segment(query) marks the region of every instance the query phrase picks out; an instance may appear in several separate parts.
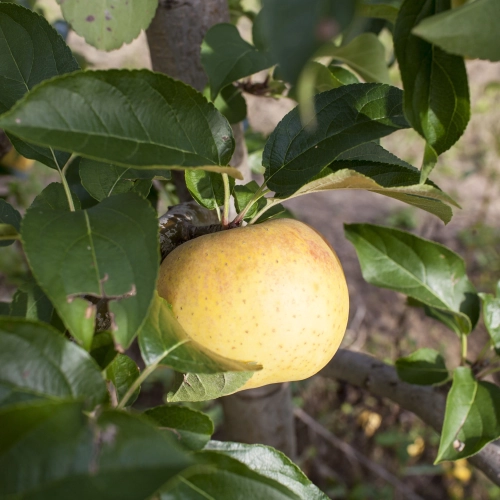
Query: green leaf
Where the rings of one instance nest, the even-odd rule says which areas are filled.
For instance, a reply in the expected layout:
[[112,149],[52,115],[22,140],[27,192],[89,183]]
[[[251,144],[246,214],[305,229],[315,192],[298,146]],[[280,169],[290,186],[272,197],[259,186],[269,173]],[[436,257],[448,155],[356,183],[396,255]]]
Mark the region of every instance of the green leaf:
[[[203,96],[187,85],[162,74],[148,71],[107,70],[83,72],[60,77],[44,83],[20,101],[8,112],[0,117],[0,127],[24,139],[41,145],[59,148],[92,159],[127,167],[141,167],[156,170],[167,165],[171,168],[210,166],[219,170],[230,161],[234,148],[234,141],[231,128],[226,119]],[[224,166],[223,170],[230,174],[235,170]]]
[[[221,90],[214,102],[215,107],[224,115],[231,124],[239,123],[245,119],[247,115],[247,107],[246,102],[240,90],[234,85],[230,84]],[[209,94],[209,90],[207,86],[207,94]]]
[[[244,185],[238,185],[234,187],[233,194],[235,203],[235,207],[238,213],[240,213],[252,199],[260,187],[254,180]],[[246,214],[244,218],[245,221],[252,219],[256,215],[258,211],[266,205],[266,199],[262,197],[253,204]]]
[[65,19],[71,26],[73,30],[85,39],[87,43],[101,50],[109,51],[120,48],[125,43],[129,43],[139,36],[140,32],[148,27],[152,20],[158,6],[158,0],[130,0],[123,2],[117,2],[113,0],[87,0],[83,2],[76,0],[57,0]]
[[416,351],[408,356],[397,359],[395,364],[399,378],[407,383],[421,385],[430,385],[442,383],[448,379],[448,371],[445,364],[445,360],[440,353],[432,349],[423,348]]
[[[9,3],[0,3],[0,115],[8,110],[36,85],[45,80],[60,75],[78,70],[79,67],[70,50],[54,28],[41,16],[25,8]],[[56,168],[53,155],[49,149],[29,144],[15,137],[9,136],[17,151],[25,157],[37,160],[52,168]],[[67,153],[55,152],[56,159],[62,167],[69,157]]]
[[354,15],[356,2],[349,0],[342,2],[331,0],[312,0],[308,2],[301,0],[289,0],[285,2],[278,0],[266,0],[261,13],[262,33],[267,45],[270,49],[273,60],[278,63],[286,81],[294,85],[307,62],[313,57],[317,50],[323,43],[328,42],[339,34],[351,21]]
[[412,297],[429,306],[453,315],[454,321],[460,332],[468,334],[472,331],[479,317],[479,300],[474,287],[467,277],[463,259],[443,245],[427,240],[399,230],[367,224],[352,224],[344,226],[347,239],[354,244],[360,262],[363,276],[366,281],[374,285],[394,290]]
[[293,462],[281,452],[271,447],[259,444],[247,444],[228,442],[210,441],[205,448],[205,450],[217,451],[222,453],[245,464],[252,470],[287,487],[301,499],[314,500],[327,500],[327,496],[317,488]]
[[115,349],[113,338],[109,332],[103,331],[93,336],[90,354],[98,364],[102,370],[105,370],[118,354]]
[[[201,205],[208,209],[212,210],[223,205],[224,203],[224,188],[222,176],[218,173],[208,172],[200,170],[190,170],[185,173],[186,185],[193,198]],[[234,179],[230,177],[230,188],[234,188]]]
[[205,447],[214,431],[214,426],[212,421],[208,416],[201,412],[185,407],[169,405],[170,406],[161,406],[147,410],[144,414],[151,419],[163,430],[170,434],[182,445],[188,449],[195,451],[200,450]]
[[[106,379],[112,383],[116,391],[118,401],[122,400],[122,399],[126,393],[140,374],[139,369],[135,362],[129,357],[122,354],[118,354],[106,369]],[[140,386],[130,398],[127,403],[127,406],[132,405],[138,397],[140,390]]]
[[177,374],[173,385],[167,395],[167,402],[194,402],[211,400],[234,393],[244,385],[253,376],[253,371],[231,371],[233,372],[215,373],[197,373]]
[[359,6],[359,15],[370,18],[378,18],[385,19],[391,23],[395,24],[398,14],[399,10],[399,6],[392,3],[389,1],[385,3],[373,3],[369,2],[363,3]]
[[30,392],[26,392],[14,387],[9,384],[0,383],[0,409],[5,408],[5,407],[36,400],[41,400],[45,399],[44,397],[34,394]]
[[463,5],[457,8],[426,18],[413,29],[412,33],[442,48],[447,52],[471,58],[477,58],[495,61],[500,61],[500,48],[495,35],[498,26],[497,21],[500,17],[500,3],[496,0],[477,0]]
[[196,458],[203,461],[206,465],[201,465],[194,469],[187,471],[185,475],[181,474],[176,480],[172,481],[161,490],[161,500],[176,500],[182,498],[229,500],[263,499],[270,500],[301,500],[310,497],[302,497],[298,495],[290,488],[275,479],[256,472],[251,468],[238,460],[217,451],[206,450],[195,453]]
[[451,390],[447,397],[445,414],[442,432],[436,463],[448,460],[456,460],[474,455],[490,442],[500,437],[500,388],[492,383],[475,380],[470,367],[459,367],[455,369]]
[[266,169],[265,176],[267,185],[280,198],[286,198],[299,189],[334,161],[343,153],[360,145],[385,136],[397,130],[409,127],[403,115],[402,102],[402,93],[399,89],[382,84],[355,84],[340,87],[320,94],[314,97],[317,124],[316,128],[304,127],[297,108],[288,113],[278,125],[267,141],[263,156],[263,164]]
[[3,239],[9,236],[16,236],[19,231],[20,231],[21,217],[20,213],[7,202],[0,198],[0,247],[7,246],[13,244],[15,240],[11,240]]
[[[30,209],[50,210],[61,211],[69,211],[69,206],[65,191],[61,183],[54,182],[50,184],[36,197],[31,206]],[[71,192],[73,202],[77,210],[81,209],[79,200],[75,194]]]
[[450,0],[406,0],[401,7],[395,27],[394,36],[395,50],[401,73],[404,90],[404,103],[405,115],[411,125],[427,142],[427,149],[424,161],[423,179],[425,179],[437,160],[437,156],[450,148],[460,137],[466,128],[470,115],[470,108],[468,84],[464,61],[461,57],[452,55],[412,34],[413,28],[425,18],[450,8]]
[[204,373],[211,374],[228,371],[238,371],[247,372],[261,369],[261,366],[255,363],[231,360],[222,357],[200,346],[189,338],[175,317],[169,304],[155,292],[153,301],[146,320],[139,334],[139,343],[142,357],[146,365],[150,366],[159,362],[181,372]]
[[222,89],[233,82],[268,68],[274,64],[268,52],[258,50],[253,46],[242,39],[237,28],[233,24],[222,23],[214,26],[207,31],[201,49],[201,62],[209,78],[211,97],[213,101]]
[[47,323],[51,323],[54,311],[54,307],[48,298],[34,280],[31,279],[19,287],[12,300],[10,316],[21,317],[33,320],[38,320]]
[[317,56],[329,56],[347,65],[355,71],[364,79],[368,82],[377,82],[390,84],[391,82],[385,57],[385,48],[376,35],[372,33],[363,33],[355,38],[346,45],[338,46],[331,44],[326,45],[320,49]]
[[98,366],[87,353],[48,325],[18,318],[5,318],[0,318],[0,383],[40,396],[61,399],[82,399],[86,401],[86,406],[91,409],[107,400],[106,387]]
[[89,295],[95,299],[102,298],[109,300],[109,309],[113,316],[113,335],[117,343],[124,348],[128,347],[146,317],[156,284],[159,260],[157,215],[146,200],[133,193],[127,193],[107,198],[88,210],[71,212],[56,208],[42,206],[38,201],[27,211],[22,227],[22,236],[26,253],[36,280],[54,305],[63,322],[75,338],[88,350],[91,345],[94,328],[96,306],[84,298]]
[[315,192],[337,189],[361,189],[387,196],[420,208],[437,216],[446,223],[450,221],[452,215],[452,211],[449,205],[458,206],[454,200],[444,193],[433,183],[427,180],[425,184],[420,184],[420,173],[416,168],[393,155],[375,143],[365,143],[342,154],[332,163],[326,167],[316,176],[290,196],[282,198],[278,196],[272,199],[273,203],[282,199],[288,199]]
[[[110,196],[131,192],[136,192],[146,198],[151,187],[151,180],[155,175],[154,171],[147,171],[142,172],[136,169],[125,168],[88,159],[83,159],[80,163],[79,169],[81,180],[83,186],[94,199],[101,201]],[[136,176],[138,172],[139,177]]]
[[479,295],[482,300],[484,323],[492,341],[497,354],[500,353],[500,296],[494,297],[492,294],[480,293]]
[[108,500],[112,498],[123,500],[134,500],[148,498],[167,481],[193,463],[192,459],[176,446],[174,442],[148,422],[127,413],[115,411],[106,411],[94,418],[84,416],[80,403],[35,402],[7,408],[0,412],[0,428],[10,430],[0,435],[0,482],[3,494],[10,498],[37,499],[61,499],[70,497],[75,500]]

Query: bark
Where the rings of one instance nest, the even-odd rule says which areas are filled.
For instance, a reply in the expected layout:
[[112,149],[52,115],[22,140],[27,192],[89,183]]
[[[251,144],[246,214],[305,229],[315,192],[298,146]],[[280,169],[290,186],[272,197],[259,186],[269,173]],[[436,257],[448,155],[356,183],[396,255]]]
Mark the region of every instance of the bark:
[[[172,77],[186,82],[199,91],[203,90],[207,82],[207,77],[201,64],[200,47],[206,32],[213,24],[229,21],[229,14],[227,0],[160,0],[156,15],[147,31],[148,44],[150,49],[153,70],[165,73]],[[262,388],[249,390],[221,399],[225,414],[226,438],[240,442],[268,444],[281,450],[291,457],[295,454],[295,441],[294,422],[290,386],[278,384]],[[245,178],[249,172],[245,172],[247,155],[241,123],[237,124],[233,126],[236,143],[236,151],[230,164],[243,170]],[[181,202],[187,201],[191,198],[185,186],[183,173],[173,171],[173,179]]]
[[221,399],[225,417],[224,437],[229,440],[247,443],[263,443],[278,449],[294,460],[296,453],[296,444],[293,411],[290,384],[274,384],[263,387],[239,392]]
[[[417,415],[420,419],[440,433],[443,424],[446,398],[446,393],[443,389],[426,386],[411,385],[400,380],[394,367],[386,364],[368,355],[341,349],[330,363],[322,370],[321,375],[331,377],[365,389],[375,396],[387,398],[396,403],[401,407]],[[483,472],[491,481],[500,486],[500,442],[496,441],[487,445],[477,454],[467,459],[470,463]]]

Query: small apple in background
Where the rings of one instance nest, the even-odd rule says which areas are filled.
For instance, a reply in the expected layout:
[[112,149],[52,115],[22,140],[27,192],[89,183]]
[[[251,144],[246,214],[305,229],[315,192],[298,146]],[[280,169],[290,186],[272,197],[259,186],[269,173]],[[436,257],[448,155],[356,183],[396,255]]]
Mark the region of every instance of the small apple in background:
[[347,325],[349,303],[347,286],[341,265],[334,251],[319,233],[305,224],[291,219],[278,219],[260,224],[227,230],[198,237],[179,246],[166,257],[161,266],[158,287],[159,294],[171,304],[175,315],[187,334],[202,347],[230,359],[258,362],[264,366],[241,389],[253,388],[273,383],[301,380],[312,376],[328,363],[339,347]]

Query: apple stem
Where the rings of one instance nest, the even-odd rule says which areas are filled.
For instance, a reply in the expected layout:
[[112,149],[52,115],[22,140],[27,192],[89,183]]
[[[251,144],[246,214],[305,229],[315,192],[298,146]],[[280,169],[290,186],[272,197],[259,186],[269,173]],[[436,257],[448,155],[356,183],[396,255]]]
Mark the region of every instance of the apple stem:
[[229,208],[230,194],[230,190],[229,179],[228,174],[222,174],[223,183],[224,187],[224,207],[222,221],[222,226],[226,229],[229,225]]

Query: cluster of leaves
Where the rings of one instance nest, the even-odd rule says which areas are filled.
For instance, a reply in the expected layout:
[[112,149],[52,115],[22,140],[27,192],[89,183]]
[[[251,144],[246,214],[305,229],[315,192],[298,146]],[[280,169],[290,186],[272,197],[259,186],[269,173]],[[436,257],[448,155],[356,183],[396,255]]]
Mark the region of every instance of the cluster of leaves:
[[[0,3],[0,118],[0,124],[19,153],[59,172],[61,182],[48,185],[23,215],[0,199],[0,245],[21,241],[34,279],[19,289],[0,322],[0,427],[10,432],[0,438],[0,481],[9,495],[63,495],[71,486],[83,498],[107,498],[104,488],[112,482],[119,498],[144,498],[161,488],[160,498],[190,498],[194,490],[219,499],[240,490],[245,498],[325,498],[286,457],[266,447],[207,442],[213,430],[209,418],[189,409],[168,405],[149,410],[142,417],[123,411],[137,396],[141,383],[161,362],[181,374],[166,399],[170,402],[210,399],[238,390],[260,366],[204,354],[187,337],[166,304],[155,292],[159,262],[158,215],[147,198],[155,177],[169,179],[171,169],[184,170],[188,188],[201,206],[218,211],[232,193],[239,213],[235,221],[261,222],[280,213],[283,200],[323,190],[362,189],[388,196],[428,211],[448,223],[455,201],[427,178],[439,154],[451,147],[464,131],[469,115],[467,81],[462,57],[440,50],[422,20],[444,11],[455,22],[444,2],[363,2],[361,13],[368,18],[381,18],[393,33],[405,91],[390,86],[383,48],[374,32],[348,34],[355,14],[355,2],[268,0],[253,20],[253,45],[243,40],[232,24],[215,25],[206,35],[200,54],[210,82],[205,96],[179,81],[148,71],[82,71],[63,40],[41,15],[11,3]],[[405,293],[464,340],[478,322],[479,298],[466,276],[462,260],[446,248],[400,231],[363,225],[347,227],[347,236],[356,246],[367,281]],[[463,366],[455,369],[438,460],[468,457],[499,435],[499,388],[478,380],[464,353]],[[247,114],[239,80],[275,67],[262,93],[273,94],[287,89],[299,102],[270,135],[263,150],[264,184],[233,185],[240,172],[228,166],[235,147],[230,122],[240,122]],[[158,1],[101,2],[60,1],[65,19],[92,44],[110,50],[134,38],[150,22]],[[377,140],[411,125],[427,140],[421,171],[386,151]],[[414,383],[444,383],[450,376],[438,354],[425,351],[397,362],[402,377]],[[488,326],[498,348],[498,298],[483,296]],[[137,337],[145,367],[142,372],[124,352]],[[328,66],[314,60],[325,56],[333,60]],[[101,307],[111,322],[101,325]],[[60,469],[62,455],[74,457]],[[289,38],[290,29],[297,33],[298,45]],[[76,179],[69,180],[69,169],[79,172]],[[41,471],[24,478],[23,471]],[[345,44],[335,43],[342,32]]]

